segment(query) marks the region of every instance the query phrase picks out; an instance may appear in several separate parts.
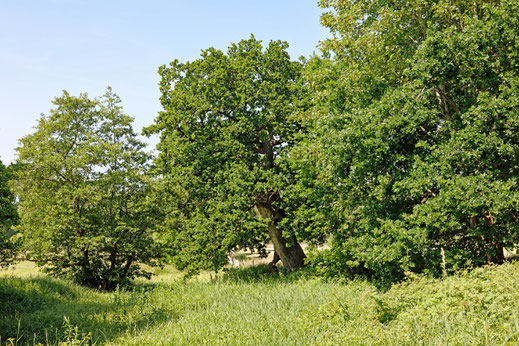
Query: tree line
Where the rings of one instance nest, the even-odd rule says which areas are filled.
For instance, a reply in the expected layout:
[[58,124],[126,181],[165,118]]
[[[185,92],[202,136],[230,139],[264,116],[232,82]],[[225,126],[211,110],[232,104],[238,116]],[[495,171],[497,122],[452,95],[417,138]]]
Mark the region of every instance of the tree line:
[[[305,266],[322,276],[364,277],[383,285],[402,280],[408,272],[432,275],[504,261],[503,247],[513,248],[519,241],[519,4],[515,1],[388,0],[376,1],[321,0],[318,5],[325,10],[320,21],[333,35],[319,44],[320,54],[294,61],[289,57],[287,42],[272,41],[265,46],[253,36],[230,46],[226,52],[211,48],[203,50],[199,59],[188,62],[174,61],[159,68],[162,111],[143,133],[160,135],[155,158],[147,154],[132,127],[132,118],[122,112],[119,98],[110,89],[100,98],[90,99],[86,94],[72,96],[65,92],[54,100],[55,108],[40,119],[34,132],[21,139],[15,170],[0,166],[1,221],[5,231],[0,234],[0,257],[5,264],[18,248],[53,274],[69,276],[86,285],[110,289],[147,274],[140,265],[169,262],[188,273],[223,268],[228,253],[245,247],[265,255],[268,242],[274,244],[274,258],[269,265],[274,271],[279,261],[289,272]],[[300,242],[312,244],[329,243],[329,250],[304,252]]]

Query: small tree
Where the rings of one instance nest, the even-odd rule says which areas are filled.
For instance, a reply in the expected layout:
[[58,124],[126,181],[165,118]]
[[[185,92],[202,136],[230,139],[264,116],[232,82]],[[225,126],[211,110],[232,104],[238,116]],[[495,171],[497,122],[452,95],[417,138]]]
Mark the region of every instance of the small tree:
[[139,268],[141,263],[154,264],[159,255],[158,247],[153,240],[153,214],[148,211],[146,196],[150,188],[145,177],[149,157],[143,150],[145,145],[138,140],[132,128],[132,118],[122,113],[119,98],[109,90],[102,98],[90,100],[85,93],[76,98],[66,92],[52,102],[57,106],[46,116],[41,116],[35,132],[22,138],[21,145],[17,150],[21,167],[12,185],[15,192],[20,199],[20,212],[21,222],[18,228],[24,237],[24,245],[32,257],[49,272],[73,277],[76,281],[89,286],[112,289],[136,276],[149,276]]
[[176,60],[160,69],[163,110],[148,131],[161,134],[157,165],[164,177],[164,189],[174,187],[183,191],[184,200],[171,214],[168,222],[172,229],[175,261],[181,268],[219,268],[226,263],[226,252],[238,247],[248,247],[263,250],[266,242],[272,241],[275,251],[275,262],[280,259],[288,271],[302,267],[305,255],[297,240],[294,230],[283,226],[283,221],[287,216],[283,207],[284,193],[293,181],[293,172],[281,162],[296,140],[301,125],[291,117],[301,110],[304,90],[300,77],[303,63],[290,61],[286,43],[278,41],[263,49],[260,42],[251,37],[229,47],[227,54],[212,48],[203,51],[201,58],[193,62],[181,63]]

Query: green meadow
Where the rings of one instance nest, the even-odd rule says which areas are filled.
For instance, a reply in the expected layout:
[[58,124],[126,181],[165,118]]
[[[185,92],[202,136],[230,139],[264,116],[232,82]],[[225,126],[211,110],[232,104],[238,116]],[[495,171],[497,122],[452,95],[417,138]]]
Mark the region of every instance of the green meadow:
[[156,271],[156,276],[150,281],[139,281],[133,289],[104,292],[79,286],[69,281],[52,278],[39,273],[26,262],[12,269],[2,271],[0,279],[0,325],[1,345],[82,345],[93,344],[102,345],[311,345],[344,344],[502,344],[519,342],[519,262],[487,267],[441,279],[434,279],[413,276],[383,292],[365,281],[327,281],[312,277],[304,271],[274,276],[263,266],[234,269],[216,275],[207,273],[186,281],[180,273],[168,267]]

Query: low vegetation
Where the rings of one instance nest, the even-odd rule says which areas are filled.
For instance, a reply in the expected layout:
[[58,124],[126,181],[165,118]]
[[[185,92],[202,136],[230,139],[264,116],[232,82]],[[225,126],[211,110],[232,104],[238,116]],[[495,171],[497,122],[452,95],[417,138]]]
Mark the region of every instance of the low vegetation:
[[186,282],[178,272],[168,268],[160,270],[153,282],[140,282],[130,291],[116,290],[108,293],[82,287],[68,281],[42,276],[17,276],[17,270],[3,271],[9,274],[0,279],[0,326],[1,344],[109,344],[120,345],[175,344],[193,345],[200,344],[399,344],[493,344],[519,341],[519,262],[497,266],[491,266],[441,279],[434,279],[414,276],[386,291],[380,291],[365,281],[325,281],[311,276],[305,271],[274,276],[263,266],[233,269],[214,277],[200,277]]

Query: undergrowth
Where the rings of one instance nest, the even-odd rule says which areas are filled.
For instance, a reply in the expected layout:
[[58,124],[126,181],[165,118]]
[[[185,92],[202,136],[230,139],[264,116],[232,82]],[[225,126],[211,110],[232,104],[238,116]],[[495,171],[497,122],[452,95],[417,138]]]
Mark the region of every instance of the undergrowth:
[[199,280],[187,281],[178,279],[138,285],[132,290],[118,290],[106,293],[80,287],[69,282],[42,276],[27,278],[12,276],[0,279],[0,343],[10,345],[57,344],[66,345],[107,344],[130,345],[158,344],[187,345],[202,344],[257,345],[284,344],[499,344],[519,342],[519,263],[483,268],[443,279],[412,277],[384,292],[364,281],[323,281],[308,275],[303,271],[295,275],[282,272],[275,276],[262,266],[230,270],[217,278],[204,282]]

